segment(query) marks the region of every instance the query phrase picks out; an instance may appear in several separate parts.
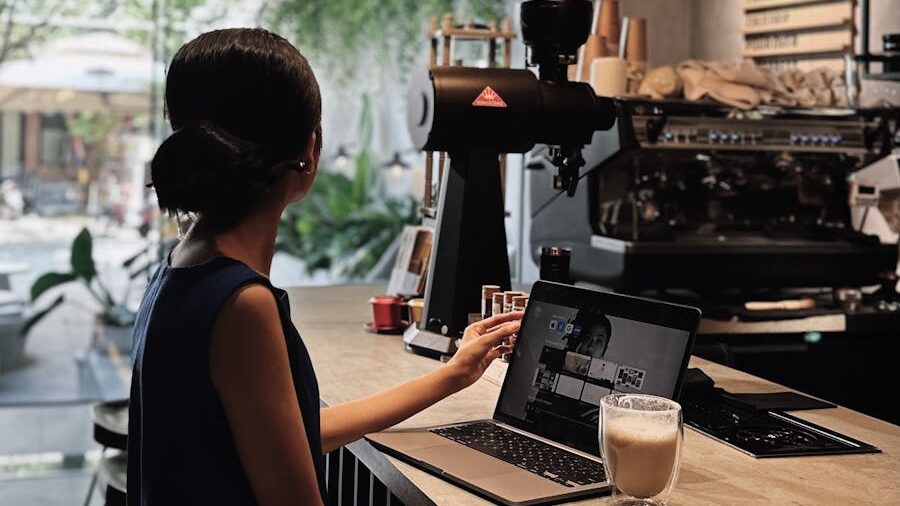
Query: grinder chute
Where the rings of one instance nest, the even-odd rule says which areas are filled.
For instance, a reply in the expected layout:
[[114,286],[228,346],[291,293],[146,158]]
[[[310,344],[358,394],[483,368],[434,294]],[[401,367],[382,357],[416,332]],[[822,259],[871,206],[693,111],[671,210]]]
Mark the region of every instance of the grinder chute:
[[537,143],[550,145],[551,158],[558,171],[553,187],[574,195],[583,161],[581,151],[596,131],[609,129],[615,121],[615,106],[611,99],[596,96],[590,85],[567,81],[568,66],[577,63],[577,50],[588,38],[592,16],[592,3],[588,0],[531,0],[522,3],[520,13],[524,41],[529,50],[529,65],[538,67],[538,76],[529,70],[456,67],[435,67],[413,85],[409,100],[408,121],[414,145],[428,151],[443,151],[449,154],[450,166],[443,176],[433,251],[428,272],[423,330],[411,326],[404,339],[413,350],[440,355],[453,354],[455,340],[467,326],[468,314],[480,311],[478,295],[481,284],[499,284],[504,291],[510,288],[499,158],[501,153],[526,153]]

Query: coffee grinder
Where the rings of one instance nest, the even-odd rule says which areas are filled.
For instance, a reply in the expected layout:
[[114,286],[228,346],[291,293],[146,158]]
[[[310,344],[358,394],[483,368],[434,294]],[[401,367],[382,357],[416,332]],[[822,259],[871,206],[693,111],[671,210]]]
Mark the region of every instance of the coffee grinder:
[[468,314],[480,312],[478,295],[482,284],[496,284],[509,291],[510,285],[500,170],[500,153],[525,153],[539,143],[549,145],[552,160],[557,169],[553,188],[574,195],[584,161],[581,151],[596,131],[610,129],[616,117],[613,100],[597,96],[589,84],[567,81],[568,67],[577,63],[577,51],[586,41],[591,28],[592,4],[589,0],[528,0],[521,4],[520,16],[523,38],[528,51],[528,67],[537,67],[538,75],[527,69],[436,67],[414,83],[409,101],[408,122],[414,144],[423,150],[448,152],[450,169],[444,171],[436,219],[434,244],[429,266],[422,329],[412,325],[403,336],[410,351],[437,357],[452,355],[456,351],[455,342],[468,324]]

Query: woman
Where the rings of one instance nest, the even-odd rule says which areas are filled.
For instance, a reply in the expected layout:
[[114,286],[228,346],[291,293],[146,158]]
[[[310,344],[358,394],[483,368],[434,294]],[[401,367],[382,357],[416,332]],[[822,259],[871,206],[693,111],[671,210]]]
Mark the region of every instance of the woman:
[[131,391],[128,450],[128,501],[130,505],[230,504],[322,504],[324,500],[324,454],[369,433],[389,427],[476,381],[494,358],[511,350],[520,314],[498,316],[466,328],[460,352],[431,373],[394,388],[357,401],[320,410],[317,381],[307,351],[289,318],[287,296],[268,281],[280,215],[287,204],[304,197],[314,180],[321,147],[321,102],[317,82],[305,58],[284,39],[260,29],[234,29],[206,33],[182,47],[172,61],[166,84],[166,108],[174,132],[160,147],[152,163],[152,179],[161,209],[177,215],[191,214],[195,222],[153,277],[142,303],[135,329],[135,363]]
[[576,331],[568,334],[562,338],[567,342],[566,349],[575,353],[596,358],[601,358],[605,356],[611,337],[611,322],[605,315],[586,312],[582,309],[572,322]]

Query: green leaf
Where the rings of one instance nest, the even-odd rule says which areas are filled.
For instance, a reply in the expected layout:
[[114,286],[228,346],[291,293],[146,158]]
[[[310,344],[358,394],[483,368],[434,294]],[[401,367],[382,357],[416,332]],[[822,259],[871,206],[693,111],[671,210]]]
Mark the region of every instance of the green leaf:
[[72,273],[61,273],[51,272],[42,275],[33,283],[30,291],[32,302],[36,301],[43,293],[52,288],[78,279],[76,275]]
[[371,100],[368,94],[364,93],[362,97],[361,114],[359,122],[358,141],[359,149],[361,153],[368,153],[371,148],[374,126]]
[[97,273],[94,261],[92,257],[92,236],[86,227],[75,238],[72,245],[71,256],[71,263],[73,273],[85,281],[89,283],[93,280]]
[[147,250],[141,250],[134,255],[125,260],[122,264],[122,267],[126,269],[130,268],[139,258],[146,254]]
[[359,207],[364,206],[369,198],[369,193],[373,174],[371,167],[371,161],[368,152],[360,152],[356,158],[356,168],[351,197],[353,204]]
[[64,302],[64,295],[59,295],[50,305],[34,314],[26,320],[21,329],[20,334],[24,336],[28,335],[32,327],[42,320],[44,317]]

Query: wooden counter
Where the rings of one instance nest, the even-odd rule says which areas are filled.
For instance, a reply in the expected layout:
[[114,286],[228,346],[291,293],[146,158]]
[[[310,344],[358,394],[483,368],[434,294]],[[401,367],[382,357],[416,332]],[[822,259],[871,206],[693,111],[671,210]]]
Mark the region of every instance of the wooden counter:
[[[836,409],[795,412],[797,416],[881,448],[882,454],[754,459],[685,427],[684,457],[680,477],[670,505],[843,504],[900,504],[900,427],[840,407]],[[358,398],[399,383],[441,366],[439,362],[404,352],[401,336],[375,335],[362,330],[370,315],[367,299],[385,288],[379,285],[289,289],[292,305],[292,315],[311,354],[319,381],[322,399],[332,405]],[[363,440],[348,447],[406,504],[481,505],[490,503],[442,480],[378,452]],[[406,427],[421,426],[491,417],[500,388],[483,378],[469,388],[450,397],[401,424]],[[694,357],[690,365],[700,367],[722,387],[733,392],[761,392],[783,390],[779,385]],[[879,388],[885,391],[885,402],[897,402],[896,395],[890,393],[887,385],[858,385],[859,388]],[[572,504],[603,504],[605,500],[593,499]]]

